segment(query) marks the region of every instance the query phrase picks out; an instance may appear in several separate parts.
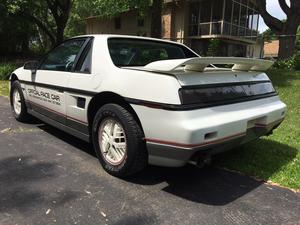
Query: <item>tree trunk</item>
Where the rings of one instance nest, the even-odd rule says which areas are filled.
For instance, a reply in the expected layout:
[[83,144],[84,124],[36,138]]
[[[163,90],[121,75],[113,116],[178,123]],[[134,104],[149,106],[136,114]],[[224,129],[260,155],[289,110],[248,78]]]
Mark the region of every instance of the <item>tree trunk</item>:
[[298,16],[290,16],[290,17],[284,24],[282,28],[283,28],[281,33],[278,34],[282,36],[279,39],[279,49],[278,58],[279,60],[286,59],[287,59],[293,56],[295,52],[296,44],[296,35],[300,20]]
[[23,53],[27,54],[29,51],[29,39],[28,35],[26,35],[23,37],[21,49],[22,53]]
[[156,38],[161,38],[162,32],[162,24],[161,20],[162,14],[162,0],[153,0],[152,8],[151,29],[151,37]]
[[293,56],[295,52],[296,42],[296,37],[294,36],[288,36],[284,37],[280,37],[279,40],[279,46],[278,59],[280,60],[287,59]]
[[64,38],[64,33],[65,25],[57,24],[56,37],[56,45],[57,45],[63,42]]

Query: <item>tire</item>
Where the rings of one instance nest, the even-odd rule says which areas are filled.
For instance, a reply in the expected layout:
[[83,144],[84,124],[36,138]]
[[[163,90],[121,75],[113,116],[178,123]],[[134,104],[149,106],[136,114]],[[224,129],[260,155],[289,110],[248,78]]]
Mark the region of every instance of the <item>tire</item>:
[[98,158],[103,168],[110,174],[117,177],[126,177],[140,171],[146,167],[148,162],[148,155],[142,129],[133,116],[126,108],[116,104],[106,104],[98,110],[93,122],[92,133],[92,141]]
[[25,122],[30,120],[30,116],[27,112],[26,103],[25,105],[25,100],[21,86],[19,82],[18,81],[14,81],[11,87],[10,96],[10,100],[13,116],[14,114],[15,119],[21,122]]

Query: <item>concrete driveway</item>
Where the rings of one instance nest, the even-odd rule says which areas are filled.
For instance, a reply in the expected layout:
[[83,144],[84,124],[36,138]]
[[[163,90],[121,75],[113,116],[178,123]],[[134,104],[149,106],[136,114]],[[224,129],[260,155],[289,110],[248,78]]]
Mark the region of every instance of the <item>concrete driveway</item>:
[[91,146],[50,126],[38,123],[26,124],[18,123],[12,118],[7,98],[0,97],[0,224],[6,225],[15,224],[64,224],[117,224],[121,225],[168,224],[252,224],[300,224],[300,195],[286,189],[264,184],[245,176],[210,167],[199,169],[192,166],[176,169],[150,167],[133,178],[123,180],[112,177],[103,171],[94,154]]

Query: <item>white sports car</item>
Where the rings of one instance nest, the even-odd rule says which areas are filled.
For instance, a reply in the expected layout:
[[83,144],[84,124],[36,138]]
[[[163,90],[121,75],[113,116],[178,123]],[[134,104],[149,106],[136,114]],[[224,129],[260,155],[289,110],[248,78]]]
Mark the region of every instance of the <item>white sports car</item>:
[[[141,170],[149,163],[155,165],[175,167],[183,166],[188,162],[200,163],[209,156],[271,133],[283,121],[287,106],[281,102],[267,75],[263,72],[271,66],[273,62],[255,59],[201,57],[187,47],[178,43],[148,38],[114,35],[91,35],[76,37],[68,40],[52,50],[40,62],[30,62],[12,73],[10,79],[10,97],[13,114],[18,121],[25,121],[32,115],[83,140],[92,142],[98,157],[105,170],[115,176],[126,176]],[[232,68],[220,68],[215,65],[232,65]]]

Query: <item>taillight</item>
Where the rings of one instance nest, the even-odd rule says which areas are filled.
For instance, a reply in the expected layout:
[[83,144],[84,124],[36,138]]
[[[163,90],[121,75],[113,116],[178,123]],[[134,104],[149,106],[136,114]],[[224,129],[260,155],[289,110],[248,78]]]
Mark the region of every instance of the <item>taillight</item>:
[[242,99],[253,98],[266,95],[275,94],[276,92],[271,82],[251,82],[247,83],[229,83],[220,84],[200,85],[196,87],[184,87],[179,90],[179,94],[182,104],[200,104],[224,102],[229,101]]

